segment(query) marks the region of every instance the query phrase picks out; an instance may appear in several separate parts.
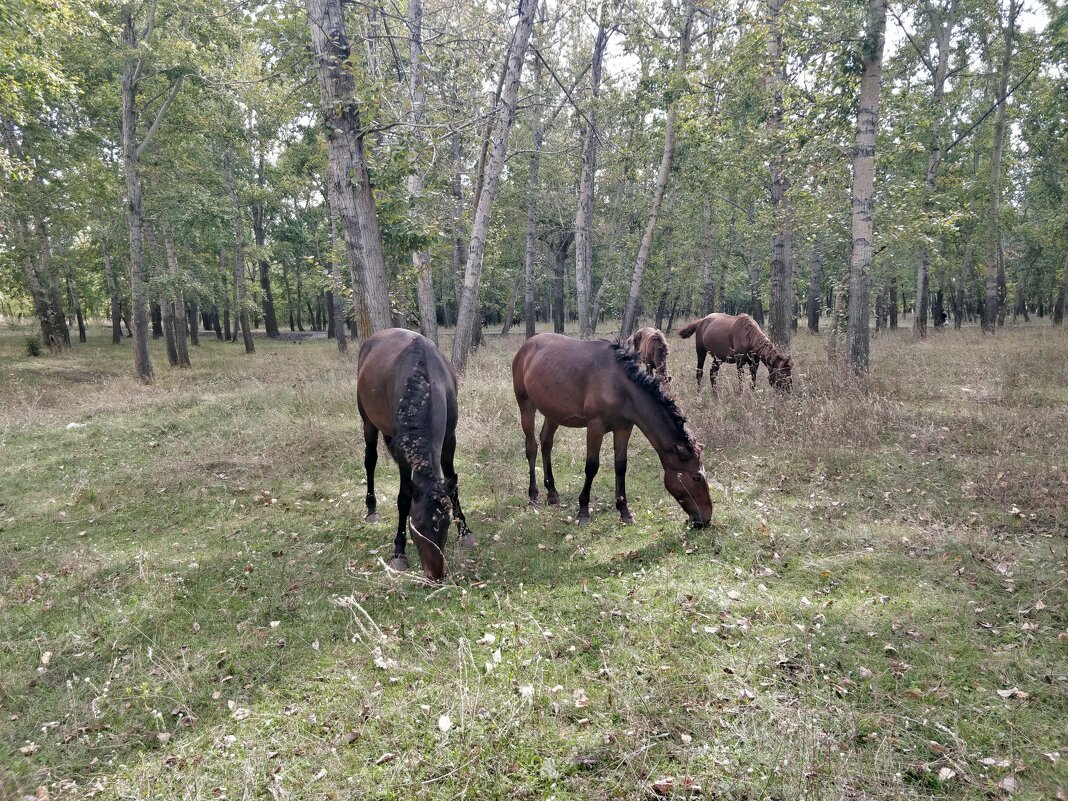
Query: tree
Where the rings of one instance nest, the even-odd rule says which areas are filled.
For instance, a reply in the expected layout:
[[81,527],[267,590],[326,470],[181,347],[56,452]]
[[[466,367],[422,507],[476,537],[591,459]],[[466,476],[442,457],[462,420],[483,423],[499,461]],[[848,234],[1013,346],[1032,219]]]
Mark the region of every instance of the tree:
[[[620,332],[621,339],[629,336],[635,328],[642,283],[652,246],[653,238],[668,182],[675,150],[676,128],[678,110],[676,101],[671,101],[667,109],[664,134],[664,148],[655,182],[649,214],[633,270]],[[693,0],[685,0],[684,15],[677,68],[677,80],[679,84],[685,83],[686,78],[695,8]]]
[[481,325],[478,315],[480,282],[483,268],[483,259],[493,203],[499,185],[507,151],[508,137],[515,115],[523,63],[530,38],[537,0],[519,0],[519,16],[514,35],[507,50],[497,117],[480,186],[476,202],[452,353],[452,363],[458,371],[463,371],[471,349],[475,327]]
[[329,156],[328,197],[340,219],[348,258],[361,273],[361,289],[366,302],[366,314],[357,314],[357,334],[363,339],[392,325],[388,294],[388,282],[375,200],[369,177],[365,149],[366,130],[361,120],[361,111],[356,101],[355,84],[350,65],[351,49],[347,38],[341,0],[306,0],[307,17],[318,81]]
[[770,195],[774,229],[771,243],[770,298],[768,336],[783,350],[789,347],[794,298],[792,275],[793,258],[789,201],[787,195],[789,184],[780,142],[784,112],[783,88],[786,81],[786,64],[783,52],[783,37],[780,18],[785,0],[768,0],[768,25],[767,44],[768,66],[767,88],[771,105],[767,126],[773,150],[769,165],[771,190]]
[[874,206],[875,156],[887,0],[869,0],[867,21],[862,54],[863,71],[857,120],[852,193],[852,253],[850,262],[848,319],[846,337],[846,356],[850,368],[859,375],[867,372],[869,361],[869,324]]

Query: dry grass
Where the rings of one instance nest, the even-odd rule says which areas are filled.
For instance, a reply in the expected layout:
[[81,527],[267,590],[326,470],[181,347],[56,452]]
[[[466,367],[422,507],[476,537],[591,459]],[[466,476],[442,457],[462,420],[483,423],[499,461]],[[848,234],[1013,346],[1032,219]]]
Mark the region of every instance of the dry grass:
[[[0,337],[0,447],[0,722],[0,788],[47,786],[54,798],[647,798],[671,776],[673,796],[740,799],[983,798],[1009,794],[1048,798],[1067,785],[1068,658],[1058,636],[1068,628],[1065,584],[1068,506],[1068,335],[1031,325],[984,339],[976,331],[947,332],[915,344],[902,332],[876,339],[870,380],[850,381],[825,367],[822,341],[800,334],[794,349],[801,373],[789,398],[774,394],[761,374],[756,392],[725,369],[716,391],[694,389],[692,343],[671,339],[673,385],[705,450],[717,508],[712,532],[686,531],[682,513],[663,491],[658,460],[640,436],[632,442],[630,493],[638,524],[621,528],[610,505],[610,470],[597,478],[592,525],[572,525],[585,451],[582,433],[562,430],[554,456],[564,507],[526,508],[526,471],[507,365],[522,337],[492,338],[474,358],[461,387],[460,489],[481,545],[471,553],[449,546],[450,580],[435,590],[381,570],[391,546],[395,471],[380,461],[381,525],[363,525],[361,440],[354,408],[354,364],[326,343],[259,343],[255,357],[210,341],[195,352],[192,371],[161,369],[153,387],[133,383],[126,353],[89,345],[57,360],[18,357],[21,337]],[[1004,699],[996,691],[1014,687],[1028,695]]]

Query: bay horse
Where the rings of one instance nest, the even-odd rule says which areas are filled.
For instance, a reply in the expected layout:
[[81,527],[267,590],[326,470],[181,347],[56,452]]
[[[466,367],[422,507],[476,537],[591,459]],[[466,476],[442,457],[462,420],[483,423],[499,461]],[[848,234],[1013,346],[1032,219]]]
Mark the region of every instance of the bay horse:
[[706,355],[711,354],[713,360],[709,375],[710,385],[714,387],[716,376],[723,362],[736,364],[740,379],[744,366],[750,367],[754,387],[761,361],[767,366],[769,383],[778,390],[785,391],[791,387],[792,359],[778,350],[753,318],[747,314],[731,315],[720,313],[713,313],[690,323],[679,330],[679,336],[684,339],[696,334],[695,340],[697,357],[696,379],[700,387]]
[[667,341],[663,333],[655,327],[647,326],[636,331],[627,341],[627,346],[639,354],[641,363],[645,366],[648,374],[655,374],[662,381],[671,381],[667,374],[668,346]]
[[474,536],[467,526],[458,497],[458,478],[454,468],[455,432],[458,416],[456,374],[433,342],[407,329],[384,329],[365,340],[360,347],[357,380],[357,404],[363,425],[365,448],[364,462],[367,479],[367,522],[379,521],[374,486],[379,432],[400,473],[400,490],[397,501],[399,515],[394,552],[389,567],[406,571],[406,524],[410,528],[427,580],[438,581],[445,575],[444,546],[453,516],[457,521],[461,546],[474,545]]
[[539,444],[535,434],[535,412],[540,411],[545,416],[540,435],[545,483],[549,504],[560,503],[550,462],[554,436],[559,426],[587,428],[586,479],[579,497],[579,522],[588,522],[591,485],[599,467],[601,442],[606,433],[614,435],[615,506],[624,524],[634,521],[626,499],[625,482],[628,443],[634,426],[643,432],[661,459],[666,489],[684,509],[694,527],[708,526],[712,515],[712,503],[701,458],[702,446],[694,440],[682,411],[660,382],[643,371],[635,353],[620,343],[605,340],[585,341],[547,332],[527,339],[512,361],[513,388],[519,408],[529,470],[529,495],[532,505],[539,497],[534,467]]

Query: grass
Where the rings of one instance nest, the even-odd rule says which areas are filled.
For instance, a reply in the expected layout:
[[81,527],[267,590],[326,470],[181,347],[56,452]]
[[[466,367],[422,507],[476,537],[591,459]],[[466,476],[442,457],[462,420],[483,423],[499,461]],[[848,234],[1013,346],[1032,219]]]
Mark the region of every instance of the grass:
[[554,453],[563,507],[526,507],[526,468],[507,366],[521,337],[490,337],[462,383],[459,468],[466,511],[481,543],[471,552],[449,545],[450,579],[438,590],[385,574],[395,519],[396,472],[380,460],[381,524],[364,525],[362,443],[354,406],[355,364],[326,342],[258,342],[255,356],[210,340],[194,351],[192,371],[171,371],[156,349],[157,382],[145,388],[131,380],[129,348],[108,346],[102,329],[66,357],[32,359],[24,355],[25,331],[4,331],[0,344],[0,799],[37,793],[55,798],[418,798],[601,799],[665,796],[735,799],[1054,798],[1068,790],[1068,333],[1037,325],[1007,328],[995,338],[951,330],[914,345],[903,330],[874,339],[872,377],[860,385],[826,368],[822,340],[800,334],[794,349],[801,373],[789,398],[740,385],[728,370],[715,391],[695,391],[691,345],[671,337],[673,384],[705,451],[717,511],[711,531],[688,531],[645,439],[632,441],[628,489],[637,524],[622,528],[612,508],[610,469],[598,476],[592,525],[574,525],[584,459],[584,436],[563,430]]

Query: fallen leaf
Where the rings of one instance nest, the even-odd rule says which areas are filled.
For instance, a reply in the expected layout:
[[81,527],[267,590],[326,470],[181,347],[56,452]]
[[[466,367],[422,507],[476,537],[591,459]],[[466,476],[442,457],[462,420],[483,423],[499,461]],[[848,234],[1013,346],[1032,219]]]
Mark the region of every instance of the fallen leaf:
[[955,771],[947,767],[942,767],[939,771],[938,775],[938,779],[944,782],[952,780],[957,775]]
[[653,793],[659,796],[668,796],[672,791],[674,787],[674,777],[665,777],[653,782],[650,786]]
[[1006,793],[1013,793],[1019,788],[1019,782],[1015,775],[1011,774],[1006,776],[999,782],[998,787]]
[[1025,692],[1014,686],[1007,689],[1000,689],[996,691],[999,696],[1005,699],[1015,698],[1017,699],[1024,700],[1029,697],[1029,693]]
[[392,752],[383,753],[376,761],[374,765],[379,766],[395,759],[397,755]]
[[46,651],[42,653],[40,658],[41,664],[46,666],[50,663],[52,656],[52,651]]
[[741,594],[737,590],[732,590],[727,593],[728,598],[732,600],[738,600],[741,598]]
[[437,725],[438,729],[443,733],[448,732],[452,727],[452,721],[448,716],[443,714],[438,718]]

